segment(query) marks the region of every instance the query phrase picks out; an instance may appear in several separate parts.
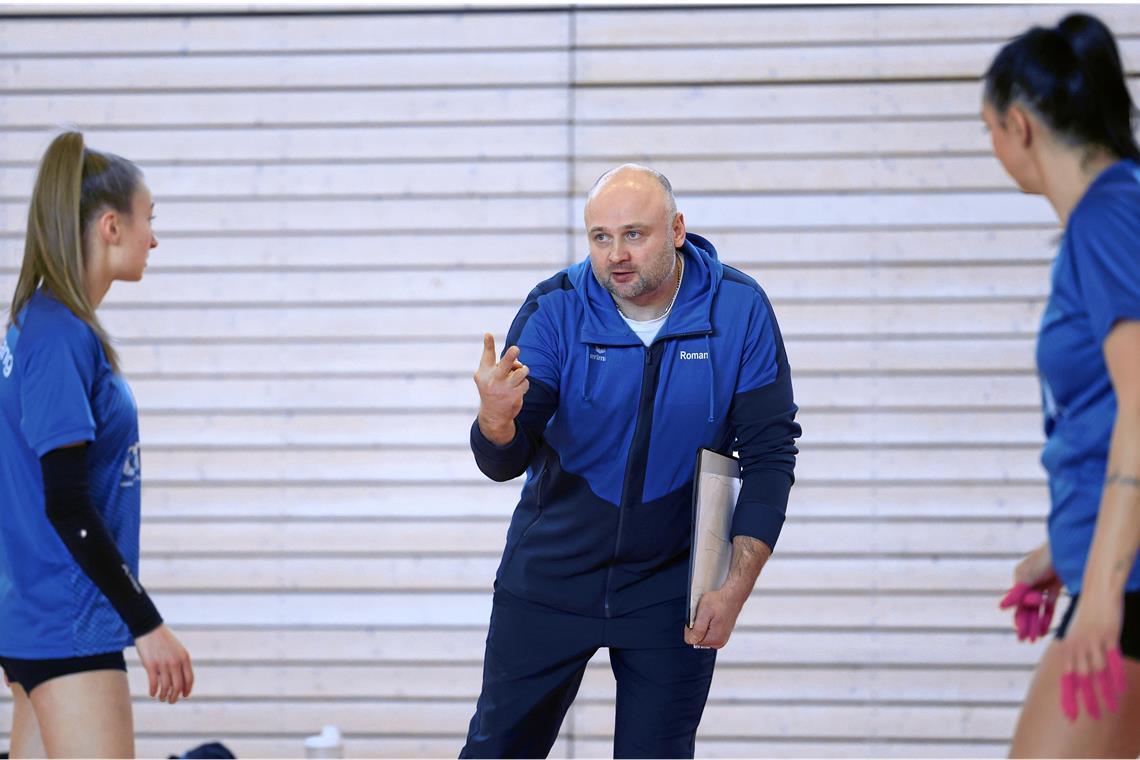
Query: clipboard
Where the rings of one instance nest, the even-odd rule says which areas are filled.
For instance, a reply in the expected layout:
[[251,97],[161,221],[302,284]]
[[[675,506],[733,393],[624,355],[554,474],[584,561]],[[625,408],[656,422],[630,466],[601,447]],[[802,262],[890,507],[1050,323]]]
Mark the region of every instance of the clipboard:
[[690,558],[688,596],[688,627],[693,626],[700,597],[707,591],[720,588],[727,578],[731,560],[732,546],[730,538],[732,519],[742,483],[739,459],[702,447],[697,453],[693,482],[692,536]]

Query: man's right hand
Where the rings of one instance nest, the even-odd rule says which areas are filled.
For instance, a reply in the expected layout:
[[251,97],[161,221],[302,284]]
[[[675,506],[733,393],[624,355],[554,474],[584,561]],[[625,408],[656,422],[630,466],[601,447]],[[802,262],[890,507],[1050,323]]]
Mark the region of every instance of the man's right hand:
[[507,445],[513,440],[516,432],[514,421],[521,409],[524,395],[529,388],[529,368],[517,361],[520,351],[517,346],[511,346],[497,362],[494,339],[490,333],[484,333],[484,347],[479,366],[474,375],[480,398],[478,422],[481,431],[488,440],[499,446]]

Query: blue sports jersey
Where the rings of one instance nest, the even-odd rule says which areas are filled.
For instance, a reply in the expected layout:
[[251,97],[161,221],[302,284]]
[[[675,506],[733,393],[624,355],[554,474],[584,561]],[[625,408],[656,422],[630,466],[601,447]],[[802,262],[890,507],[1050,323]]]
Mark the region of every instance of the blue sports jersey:
[[76,657],[121,650],[133,642],[126,626],[104,595],[79,568],[46,516],[40,457],[57,447],[83,441],[89,442],[91,499],[135,576],[138,572],[140,512],[140,466],[137,412],[132,394],[122,377],[113,372],[95,332],[56,299],[41,290],[34,295],[0,345],[0,622],[0,656],[31,659]]
[[[1091,544],[1105,478],[1110,441],[1116,414],[1116,398],[1105,362],[1102,343],[1118,320],[1140,320],[1140,166],[1128,160],[1118,162],[1097,177],[1072,212],[1053,266],[1051,292],[1043,317],[1037,348],[1037,360],[1042,386],[1046,439],[1041,461],[1048,472],[1051,501],[1049,536],[1055,570],[1072,594],[1079,593]],[[1126,586],[1129,591],[1140,590],[1140,564],[1134,564]]]

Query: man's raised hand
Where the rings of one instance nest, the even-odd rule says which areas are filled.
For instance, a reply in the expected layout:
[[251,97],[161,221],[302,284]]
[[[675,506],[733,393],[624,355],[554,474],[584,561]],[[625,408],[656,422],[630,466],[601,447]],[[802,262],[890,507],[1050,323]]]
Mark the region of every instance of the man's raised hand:
[[478,421],[481,432],[491,442],[501,446],[509,444],[514,438],[516,431],[514,421],[522,406],[523,398],[529,387],[529,369],[517,360],[520,352],[517,346],[510,346],[501,359],[496,360],[494,337],[489,333],[485,333],[483,350],[479,365],[474,375],[480,398]]

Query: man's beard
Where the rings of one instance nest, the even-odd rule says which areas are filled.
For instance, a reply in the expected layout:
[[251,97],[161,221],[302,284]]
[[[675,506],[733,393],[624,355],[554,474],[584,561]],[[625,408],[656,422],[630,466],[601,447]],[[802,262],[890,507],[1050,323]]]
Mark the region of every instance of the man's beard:
[[[625,300],[633,299],[658,289],[674,274],[676,251],[670,240],[659,259],[660,265],[646,271],[636,271],[637,277],[634,281],[623,285],[619,285],[613,281],[613,269],[608,269],[602,284],[613,297]],[[618,270],[624,272],[636,270]]]

